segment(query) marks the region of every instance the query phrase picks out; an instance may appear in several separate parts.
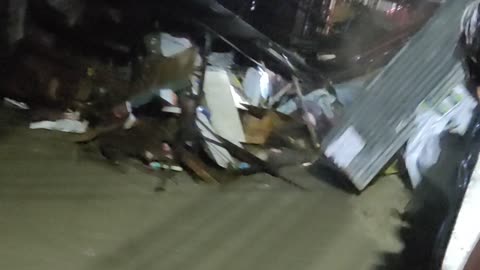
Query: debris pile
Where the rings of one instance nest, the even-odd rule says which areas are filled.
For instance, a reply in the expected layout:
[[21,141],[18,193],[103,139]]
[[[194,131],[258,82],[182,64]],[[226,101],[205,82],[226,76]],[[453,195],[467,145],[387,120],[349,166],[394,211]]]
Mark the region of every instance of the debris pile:
[[[207,183],[227,181],[236,175],[246,175],[263,172],[280,178],[279,167],[308,162],[316,155],[321,140],[330,129],[342,108],[328,82],[310,71],[301,71],[297,68],[299,59],[293,54],[273,43],[267,48],[250,50],[253,56],[237,46],[236,39],[228,39],[218,33],[218,27],[197,23],[183,31],[163,29],[150,31],[124,49],[121,45],[98,39],[96,43],[115,51],[128,51],[127,56],[118,57],[98,52],[88,47],[39,27],[33,27],[19,42],[9,62],[11,67],[2,80],[2,96],[9,107],[28,111],[31,116],[30,129],[46,129],[75,134],[74,141],[82,145],[91,144],[98,145],[98,152],[118,166],[126,158],[138,160],[152,172],[166,171],[175,172],[186,171]],[[69,21],[70,27],[82,21]],[[311,95],[307,94],[316,89],[321,89]]]

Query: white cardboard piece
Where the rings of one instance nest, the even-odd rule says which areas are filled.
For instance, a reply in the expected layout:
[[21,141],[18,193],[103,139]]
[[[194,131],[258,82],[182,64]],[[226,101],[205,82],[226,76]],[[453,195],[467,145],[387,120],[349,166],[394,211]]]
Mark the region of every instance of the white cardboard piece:
[[205,87],[204,87],[206,103],[211,115],[211,122],[213,127],[218,134],[218,135],[235,144],[241,146],[240,142],[246,142],[244,131],[234,99],[231,92],[231,87],[228,75],[225,70],[207,70],[205,78]]

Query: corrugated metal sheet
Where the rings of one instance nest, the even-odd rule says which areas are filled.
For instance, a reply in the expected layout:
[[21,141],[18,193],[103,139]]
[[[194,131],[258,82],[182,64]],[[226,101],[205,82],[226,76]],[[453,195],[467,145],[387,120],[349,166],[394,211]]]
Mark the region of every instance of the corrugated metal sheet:
[[420,103],[427,98],[434,102],[440,100],[454,86],[462,82],[464,74],[460,64],[453,54],[459,34],[460,18],[465,7],[471,0],[448,0],[439,10],[426,26],[410,40],[410,41],[389,64],[379,76],[368,85],[364,94],[350,107],[341,121],[329,134],[322,143],[324,152],[329,145],[337,140],[348,128],[353,126],[365,141],[366,145],[347,167],[341,168],[350,178],[356,187],[360,190],[364,189],[408,139],[413,129],[414,112]]

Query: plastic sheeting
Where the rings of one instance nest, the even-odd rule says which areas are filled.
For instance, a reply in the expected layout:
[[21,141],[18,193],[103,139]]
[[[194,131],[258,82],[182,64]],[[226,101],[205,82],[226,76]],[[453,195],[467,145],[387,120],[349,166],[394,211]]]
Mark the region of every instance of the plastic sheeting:
[[249,98],[250,103],[254,106],[258,106],[270,96],[272,89],[270,82],[269,74],[261,68],[248,68],[244,81],[244,85],[243,85],[246,96]]
[[[307,95],[303,97],[303,103],[308,101],[316,104],[320,107],[327,118],[332,119],[334,116],[334,112],[333,105],[337,99],[329,93],[324,89],[320,89],[312,92]],[[290,114],[294,112],[298,109],[298,105],[295,99],[292,99],[284,104],[278,108],[278,111],[285,114]]]
[[464,135],[472,118],[473,110],[478,103],[468,93],[464,86],[461,85],[454,88],[451,94],[444,99],[439,106],[433,108],[425,103],[421,104],[417,112],[417,116],[415,120],[416,126],[413,135],[408,141],[405,156],[405,162],[410,178],[413,187],[417,187],[422,177],[421,172],[429,168],[437,162],[440,154],[440,141],[441,135],[445,132],[455,133],[460,135]]

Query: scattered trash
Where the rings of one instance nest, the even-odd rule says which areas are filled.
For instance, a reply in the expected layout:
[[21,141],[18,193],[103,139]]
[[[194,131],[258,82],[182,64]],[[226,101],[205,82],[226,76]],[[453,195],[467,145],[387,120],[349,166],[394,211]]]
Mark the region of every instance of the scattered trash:
[[154,154],[148,151],[145,151],[144,155],[147,160],[153,160],[155,158]]
[[172,106],[166,106],[162,108],[162,111],[165,112],[175,114],[180,114],[182,113],[182,109],[180,107]]
[[62,120],[54,121],[47,121],[35,122],[30,124],[30,129],[43,129],[59,131],[69,133],[84,133],[87,131],[89,123],[86,121],[81,122],[77,120],[63,119]]
[[183,52],[192,47],[191,43],[188,39],[184,38],[175,37],[167,33],[162,33],[158,34],[153,34],[146,37],[146,42],[147,48],[150,52],[154,54],[158,54],[167,57],[172,57],[178,54]]
[[130,113],[128,117],[124,123],[123,128],[126,129],[130,129],[134,126],[137,121],[137,119],[133,113]]
[[322,61],[331,61],[337,58],[335,54],[318,54],[317,56],[317,60]]
[[180,160],[185,167],[189,169],[197,176],[203,181],[207,183],[216,183],[218,182],[212,174],[208,171],[207,166],[202,160],[188,151],[184,149],[178,149],[177,151],[179,152]]
[[[269,140],[279,127],[296,118],[292,116],[286,120],[274,108],[281,106],[293,95],[301,95],[301,91],[291,79],[294,74],[303,77],[304,73],[296,68],[309,68],[302,59],[276,44],[270,43],[244,50],[223,36],[225,29],[209,29],[210,25],[196,24],[192,28],[196,33],[188,32],[188,27],[179,27],[184,33],[155,32],[131,41],[113,41],[106,37],[96,37],[87,49],[75,41],[76,46],[55,47],[50,44],[37,44],[34,38],[29,46],[36,48],[24,56],[27,61],[17,61],[14,71],[19,75],[11,79],[12,96],[19,97],[35,109],[30,129],[45,129],[73,133],[82,133],[73,141],[83,145],[90,144],[98,146],[99,152],[119,166],[122,158],[135,158],[154,171],[189,171],[205,182],[213,183],[224,180],[216,174],[222,171],[226,174],[245,175],[262,172],[281,178],[277,166],[267,163],[273,155],[279,164],[304,162],[300,152],[290,152],[281,145],[271,151]],[[239,18],[234,17],[240,31],[263,42],[269,40]],[[6,98],[3,102],[20,109],[30,109],[25,103]],[[215,38],[215,49],[225,50],[224,44],[231,47],[226,53],[212,52],[211,39]],[[120,14],[113,14],[108,19],[119,25],[124,19]],[[299,142],[306,149],[308,140],[295,137],[293,144]],[[255,49],[255,56],[261,56],[262,63],[249,55]],[[299,122],[302,136],[306,135],[304,124]],[[18,86],[23,77],[32,81]],[[157,24],[153,29],[166,29]],[[306,122],[316,124],[316,118]],[[273,72],[265,67],[270,67],[279,71]],[[16,90],[25,92],[14,96]],[[278,58],[271,63],[271,56]],[[65,108],[73,108],[65,113]],[[306,103],[302,100],[300,108]]]
[[156,171],[157,170],[161,170],[163,168],[163,164],[162,164],[158,162],[152,162],[149,164],[150,168],[151,168]]
[[162,149],[164,157],[170,160],[173,160],[174,159],[172,151],[172,149],[169,144],[165,143],[162,143]]
[[243,163],[241,163],[236,167],[240,170],[247,170],[251,168],[251,165],[247,163],[241,162]]
[[80,120],[81,116],[81,113],[77,111],[69,111],[71,110],[68,111],[63,114],[63,118],[65,119],[74,120]]
[[267,100],[271,93],[271,88],[269,74],[261,68],[259,67],[257,68],[250,68],[248,69],[244,80],[243,87],[246,95],[249,99],[250,103],[254,106],[260,106],[262,102]]
[[8,98],[5,97],[4,99],[4,103],[6,106],[21,110],[28,110],[31,108],[25,103],[21,102]]
[[179,166],[171,165],[164,164],[159,162],[151,162],[149,165],[151,169],[155,171],[162,170],[168,170],[178,172],[182,172],[183,170],[183,168]]
[[182,172],[184,171],[182,167],[181,166],[169,165],[167,168],[172,171],[178,172]]
[[400,174],[400,170],[397,161],[396,161],[390,165],[383,173],[383,175],[387,176],[392,175],[396,175]]
[[222,145],[216,134],[213,133],[214,128],[210,123],[210,116],[208,111],[205,108],[199,107],[197,109],[197,115],[196,124],[200,131],[204,139],[205,149],[210,156],[220,167],[227,168],[234,162],[233,158],[230,154]]

